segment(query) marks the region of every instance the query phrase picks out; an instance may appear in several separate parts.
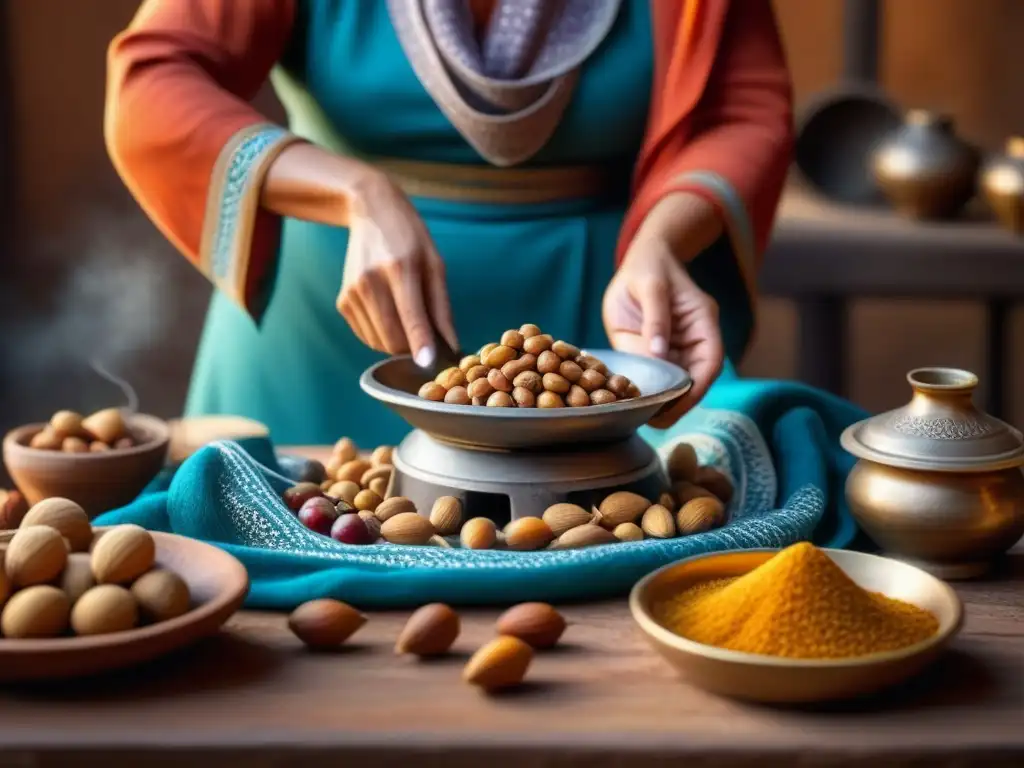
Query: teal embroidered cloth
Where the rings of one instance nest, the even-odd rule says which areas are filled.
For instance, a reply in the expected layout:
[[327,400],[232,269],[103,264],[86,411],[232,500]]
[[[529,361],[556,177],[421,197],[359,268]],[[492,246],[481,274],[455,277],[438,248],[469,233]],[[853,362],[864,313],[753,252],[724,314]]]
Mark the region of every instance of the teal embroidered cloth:
[[623,543],[576,550],[531,552],[483,551],[392,545],[348,546],[306,530],[281,502],[280,494],[291,484],[268,441],[222,442],[207,446],[158,479],[134,503],[97,518],[96,524],[136,523],[153,530],[173,532],[211,542],[238,557],[248,569],[252,585],[246,606],[252,608],[289,610],[309,598],[334,597],[366,609],[409,607],[440,600],[454,605],[503,604],[531,600],[563,602],[623,596],[642,575],[673,561],[701,553],[740,548],[779,547],[809,539],[822,546],[845,548],[857,545],[857,530],[845,506],[842,486],[854,460],[837,445],[840,430],[865,415],[847,402],[796,383],[747,380],[730,377],[718,381],[702,405],[665,433],[645,429],[645,436],[664,456],[681,440],[693,443],[702,462],[718,467],[732,478],[737,491],[729,506],[729,523],[721,529],[684,538]]

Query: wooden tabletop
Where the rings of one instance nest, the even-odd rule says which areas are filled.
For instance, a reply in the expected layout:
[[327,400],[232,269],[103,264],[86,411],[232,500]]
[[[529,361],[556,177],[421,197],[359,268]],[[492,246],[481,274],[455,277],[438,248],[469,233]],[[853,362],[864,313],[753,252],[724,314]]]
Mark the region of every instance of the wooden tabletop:
[[522,766],[815,765],[1018,765],[1024,763],[1024,541],[999,573],[987,581],[956,586],[966,605],[966,628],[942,661],[913,683],[868,701],[814,710],[772,709],[726,701],[687,686],[648,648],[622,602],[563,607],[570,624],[561,648],[537,656],[522,690],[489,698],[459,681],[467,655],[493,635],[496,611],[464,612],[462,633],[451,658],[425,663],[394,656],[392,648],[406,613],[375,613],[342,652],[327,654],[307,653],[287,630],[283,615],[244,612],[236,616],[221,635],[159,662],[101,679],[0,690],[0,766],[112,766],[116,765],[263,766]]

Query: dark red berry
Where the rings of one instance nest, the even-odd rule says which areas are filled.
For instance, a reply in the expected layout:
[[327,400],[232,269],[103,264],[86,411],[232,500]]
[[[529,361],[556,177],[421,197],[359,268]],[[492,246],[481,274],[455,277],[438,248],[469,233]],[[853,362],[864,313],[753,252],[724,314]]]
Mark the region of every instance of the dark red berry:
[[323,497],[323,494],[319,486],[313,483],[300,483],[284,491],[283,498],[286,505],[294,512],[298,512],[307,501],[313,498]]
[[330,532],[331,537],[342,543],[354,545],[362,545],[372,543],[370,534],[365,524],[358,514],[348,513],[340,516],[335,520]]
[[337,513],[333,505],[321,496],[307,500],[300,509],[298,515],[299,520],[309,529],[326,536],[331,534],[331,528],[337,517]]

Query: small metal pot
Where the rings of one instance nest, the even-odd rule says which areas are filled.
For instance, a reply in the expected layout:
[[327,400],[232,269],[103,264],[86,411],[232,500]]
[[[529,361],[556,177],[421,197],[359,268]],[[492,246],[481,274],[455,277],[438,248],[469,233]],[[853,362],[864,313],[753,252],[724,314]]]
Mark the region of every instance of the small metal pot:
[[1024,137],[1012,137],[1007,142],[1004,154],[990,159],[983,167],[980,178],[980,186],[987,203],[1003,227],[1019,235],[1024,235]]
[[887,552],[947,579],[972,578],[986,573],[994,561],[1024,536],[1024,439],[1019,431],[975,408],[971,398],[979,379],[971,372],[946,368],[921,368],[907,374],[914,395],[906,406],[852,425],[841,436],[842,447],[860,459],[847,479],[846,496],[853,516],[869,536]]

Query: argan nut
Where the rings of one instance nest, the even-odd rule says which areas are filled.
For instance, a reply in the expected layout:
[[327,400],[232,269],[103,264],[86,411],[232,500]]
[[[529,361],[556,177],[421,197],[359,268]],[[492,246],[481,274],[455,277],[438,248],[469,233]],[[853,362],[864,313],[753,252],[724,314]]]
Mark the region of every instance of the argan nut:
[[306,645],[312,649],[328,649],[340,646],[368,621],[366,616],[347,604],[333,599],[317,599],[301,604],[291,613],[288,620],[288,628]]
[[467,391],[471,398],[487,398],[496,390],[490,383],[487,377],[484,377],[471,382]]
[[488,373],[487,380],[494,390],[508,393],[512,391],[513,387],[512,383],[508,379],[501,370],[495,368]]
[[626,399],[631,399],[636,398],[641,396],[641,391],[637,385],[631,381],[624,397]]
[[5,638],[14,639],[46,638],[55,637],[63,634],[67,628],[71,607],[68,597],[59,589],[51,585],[33,585],[13,594],[7,602],[0,616],[0,631]]
[[488,549],[494,546],[497,538],[497,531],[494,522],[488,518],[478,517],[469,520],[463,525],[460,534],[460,540],[462,547],[475,550]]
[[592,405],[600,405],[613,403],[618,399],[613,393],[606,389],[598,389],[590,392],[590,400]]
[[676,537],[676,526],[672,512],[660,504],[656,504],[649,507],[643,514],[641,521],[642,532],[648,536],[653,538],[664,539]]
[[89,444],[84,439],[77,437],[72,436],[64,438],[61,445],[61,450],[66,453],[86,453],[90,452]]
[[673,493],[677,501],[680,506],[695,498],[708,497],[715,496],[708,490],[691,482],[683,481],[673,484]]
[[353,506],[360,511],[373,511],[379,506],[382,501],[381,497],[377,494],[370,490],[364,489],[357,494],[353,502]]
[[93,573],[98,583],[128,584],[152,568],[155,560],[155,542],[150,533],[141,527],[130,524],[124,524],[108,530],[96,542],[92,549],[91,558]]
[[523,348],[525,352],[532,354],[539,357],[541,353],[550,349],[554,339],[549,334],[539,334],[524,340]]
[[697,474],[698,466],[698,459],[695,449],[690,443],[680,442],[673,447],[666,461],[666,466],[671,482],[694,482]]
[[381,536],[389,543],[409,545],[425,545],[435,533],[434,527],[428,519],[415,512],[403,512],[390,517],[381,526]]
[[358,514],[366,527],[371,541],[375,541],[380,538],[381,521],[379,520],[374,512],[366,511],[359,511]]
[[138,604],[130,591],[124,587],[112,584],[100,584],[90,589],[80,597],[71,610],[70,623],[75,634],[83,636],[107,634],[129,630],[137,626],[139,617]]
[[684,504],[676,514],[676,521],[679,534],[685,536],[705,532],[719,525],[724,519],[724,506],[720,500],[711,496],[692,499]]
[[444,387],[433,380],[422,385],[417,393],[419,397],[430,401],[439,402],[443,401],[446,391]]
[[405,497],[396,496],[384,500],[373,510],[374,514],[381,523],[385,522],[396,515],[404,513],[418,513],[415,505],[411,500]]
[[88,445],[89,452],[94,453],[106,452],[111,450],[111,446],[99,441],[94,441]]
[[446,394],[443,401],[444,403],[456,405],[470,405],[471,399],[465,386],[453,386]]
[[69,499],[58,497],[52,497],[41,501],[31,507],[22,520],[21,526],[45,525],[55,529],[71,543],[72,550],[78,552],[87,551],[92,540],[93,533],[89,518],[82,507]]
[[188,612],[191,598],[188,586],[180,576],[168,570],[156,569],[145,574],[133,583],[130,590],[139,606],[142,616],[149,622],[160,622],[175,618]]
[[564,341],[559,340],[553,343],[551,349],[557,355],[564,360],[574,359],[581,354],[580,350],[575,346]]
[[606,378],[603,374],[596,370],[591,369],[585,370],[581,369],[581,373],[576,383],[584,390],[589,393],[593,392],[604,387],[606,382]]
[[564,360],[561,363],[557,372],[564,378],[571,383],[577,383],[582,377],[583,373],[583,369],[574,362],[570,360]]
[[506,546],[512,550],[525,551],[541,549],[551,542],[554,537],[552,530],[541,518],[531,517],[525,517],[510,522],[504,531]]
[[514,606],[506,611],[497,619],[496,628],[499,635],[518,638],[537,650],[548,649],[556,644],[566,629],[567,624],[563,616],[549,604],[540,602],[528,602]]
[[430,657],[442,655],[450,649],[460,633],[461,623],[458,614],[448,606],[442,603],[432,603],[419,608],[409,618],[396,641],[395,652],[399,654],[411,654],[423,657]]
[[89,436],[85,431],[83,427],[83,418],[81,414],[70,410],[62,410],[53,414],[48,424],[53,430],[66,436],[73,436],[84,437]]
[[603,361],[592,355],[586,353],[582,353],[574,359],[584,370],[596,370],[606,377],[609,375],[607,367]]
[[357,459],[345,463],[339,469],[336,475],[336,480],[341,481],[350,481],[359,483],[363,475],[371,466],[369,462],[361,459]]
[[537,370],[540,374],[554,373],[558,371],[562,361],[554,352],[548,350],[540,354],[537,358],[536,366]]
[[558,537],[571,528],[592,522],[592,513],[580,506],[569,503],[556,503],[545,510],[542,516],[543,521],[548,525],[554,537]]
[[443,536],[457,534],[462,522],[462,505],[460,499],[450,496],[443,496],[436,499],[432,507],[429,520],[438,534]]
[[517,376],[524,371],[533,370],[536,365],[537,358],[531,354],[525,353],[517,359],[510,361],[501,367],[501,372],[510,383]]
[[479,355],[467,355],[462,358],[459,363],[459,369],[465,373],[477,366],[481,365],[482,361]]
[[510,636],[500,636],[483,646],[471,657],[463,671],[463,681],[489,691],[493,691],[517,685],[522,682],[533,658],[533,651],[531,646],[518,638]]
[[486,366],[481,364],[473,367],[466,371],[466,375],[467,381],[471,384],[480,379],[485,379],[490,369]]
[[563,394],[568,393],[571,387],[570,383],[560,375],[555,373],[544,373],[542,380],[545,391],[553,392],[557,394]]
[[68,597],[72,605],[77,602],[78,598],[96,584],[91,567],[90,555],[86,553],[74,553],[69,555],[64,569],[62,573],[59,585]]
[[624,522],[635,522],[651,505],[650,501],[635,493],[624,491],[620,491],[611,494],[604,499],[598,507],[602,517],[601,524],[610,529]]
[[343,501],[350,505],[354,505],[354,501],[357,495],[361,490],[359,483],[349,480],[334,482],[327,491],[327,495]]
[[523,387],[515,387],[512,393],[512,397],[519,408],[531,408],[536,406],[536,397],[533,392]]
[[332,450],[332,457],[339,459],[339,465],[358,458],[358,447],[352,439],[347,437],[341,437],[335,444]]
[[482,356],[482,363],[492,368],[501,368],[504,364],[517,357],[517,350],[505,345],[498,345],[484,356]]
[[618,540],[610,530],[599,525],[585,524],[568,530],[555,540],[551,549],[572,549],[605,544],[616,543]]
[[33,436],[29,444],[31,448],[42,450],[60,450],[65,436],[61,433],[57,432],[49,427],[46,427]]
[[509,393],[501,391],[496,391],[489,396],[486,402],[487,407],[514,407],[514,402]]
[[590,405],[590,398],[587,392],[577,385],[572,385],[566,397],[566,402],[569,407],[585,407]]
[[674,497],[669,492],[663,492],[659,497],[657,503],[666,509],[670,512],[674,513],[677,507],[677,503]]
[[524,339],[523,335],[519,331],[513,330],[508,330],[503,333],[500,342],[501,345],[517,350],[521,349],[523,345]]
[[541,375],[534,371],[524,371],[515,377],[513,381],[514,386],[525,389],[531,392],[535,395],[539,395],[543,390],[543,384]]
[[539,335],[543,332],[541,330],[537,325],[528,323],[522,325],[519,330],[519,333],[526,339]]
[[39,525],[27,526],[23,524],[11,539],[4,554],[4,567],[7,578],[13,587],[20,588],[52,582],[60,575],[66,565],[68,553],[64,539],[58,531],[52,527]]
[[644,539],[644,533],[642,529],[634,523],[622,523],[614,528],[612,532],[616,539],[623,542],[634,541],[639,541]]
[[618,397],[624,397],[629,389],[630,381],[624,376],[618,374],[614,374],[608,377],[605,388],[614,394]]
[[539,408],[560,408],[566,406],[560,395],[554,392],[548,391],[544,391],[537,396],[536,405]]
[[390,478],[378,477],[370,481],[368,485],[368,490],[372,491],[382,498],[386,498],[388,486],[389,486]]
[[120,410],[116,408],[108,408],[96,412],[82,420],[81,427],[92,437],[108,444],[112,444],[125,434],[125,425]]
[[728,476],[715,468],[704,466],[697,469],[694,482],[708,491],[725,504],[729,503],[733,495],[733,485]]
[[447,390],[457,386],[464,386],[468,383],[464,373],[458,367],[450,367],[440,372],[435,378],[435,382],[443,387]]
[[491,351],[500,345],[496,343],[488,343],[483,346],[477,353],[481,360],[481,364],[486,364],[486,357]]

